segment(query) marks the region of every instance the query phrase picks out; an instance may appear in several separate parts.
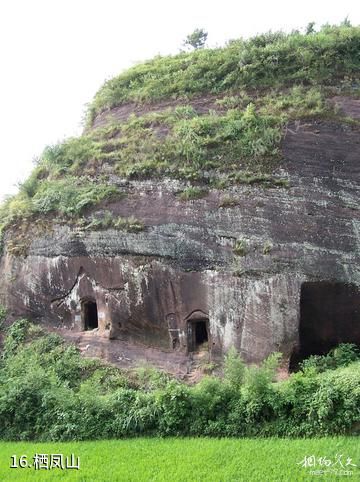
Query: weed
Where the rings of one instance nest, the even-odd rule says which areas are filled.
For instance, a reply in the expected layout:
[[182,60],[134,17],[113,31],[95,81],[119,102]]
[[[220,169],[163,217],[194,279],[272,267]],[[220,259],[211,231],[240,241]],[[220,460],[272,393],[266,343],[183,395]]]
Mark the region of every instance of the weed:
[[118,229],[123,230],[130,232],[139,232],[144,230],[144,224],[140,221],[133,217],[128,218],[124,218],[118,217],[114,222],[114,227]]
[[6,307],[4,305],[0,304],[0,330],[2,329],[8,313]]
[[187,201],[191,200],[198,199],[205,197],[208,193],[206,189],[198,187],[190,186],[179,193],[178,197],[183,201]]
[[234,254],[235,254],[238,256],[244,256],[247,254],[248,248],[247,243],[245,240],[241,239],[242,240],[236,240],[235,245],[233,249]]
[[226,207],[233,207],[238,205],[239,204],[239,200],[235,198],[228,195],[222,197],[219,203],[219,207],[225,208]]
[[270,253],[273,248],[273,246],[271,242],[270,241],[266,241],[263,246],[263,254],[266,255],[270,254]]
[[144,224],[140,221],[133,217],[125,218],[113,216],[115,215],[109,211],[104,211],[101,216],[92,216],[90,222],[86,218],[82,218],[78,220],[77,225],[81,226],[86,230],[97,230],[108,229],[112,228],[129,232],[139,232],[145,230]]

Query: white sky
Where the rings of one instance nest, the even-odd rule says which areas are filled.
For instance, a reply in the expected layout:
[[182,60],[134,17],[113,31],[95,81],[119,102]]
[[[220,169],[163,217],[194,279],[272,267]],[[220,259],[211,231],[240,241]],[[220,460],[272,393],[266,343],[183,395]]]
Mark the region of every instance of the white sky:
[[304,0],[300,1],[278,0],[249,1],[223,0],[184,0],[180,1],[160,0],[0,0],[0,7],[0,161],[1,165],[0,186],[0,199],[6,194],[14,192],[16,184],[27,176],[33,165],[32,160],[41,153],[46,145],[55,143],[67,136],[79,134],[85,106],[105,80],[117,74],[134,63],[159,54],[178,53],[184,38],[196,28],[203,28],[209,32],[208,45],[222,44],[232,38],[245,37],[270,30],[302,28],[310,21],[315,21],[317,27],[327,22],[338,23],[348,16],[354,25],[360,24],[360,2],[356,0]]

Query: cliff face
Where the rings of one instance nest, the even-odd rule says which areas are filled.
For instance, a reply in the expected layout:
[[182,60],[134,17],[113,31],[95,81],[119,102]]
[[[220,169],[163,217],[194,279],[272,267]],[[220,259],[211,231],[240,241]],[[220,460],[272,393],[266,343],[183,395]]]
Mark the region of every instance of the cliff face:
[[[233,344],[248,362],[258,362],[274,351],[283,351],[285,359],[294,363],[306,354],[323,352],[340,342],[360,342],[360,220],[359,201],[360,147],[358,126],[331,121],[302,120],[288,123],[281,145],[282,160],[274,175],[289,180],[286,187],[264,187],[253,185],[235,185],[222,189],[210,189],[202,199],[181,200],[177,194],[185,188],[186,182],[172,179],[152,180],[126,180],[113,174],[110,181],[127,195],[120,200],[108,202],[93,210],[99,218],[107,211],[124,218],[134,215],[144,226],[143,230],[129,232],[112,229],[94,230],[54,223],[50,231],[31,238],[27,256],[14,256],[6,248],[1,260],[1,294],[13,317],[30,317],[87,341],[89,352],[126,364],[141,360],[149,360],[161,366],[185,369],[187,357],[203,350],[216,362]],[[353,118],[358,117],[360,101],[339,97],[334,100]]]
[[172,371],[187,372],[198,363],[219,362],[233,344],[247,362],[259,362],[273,351],[282,351],[285,365],[295,370],[299,361],[312,354],[323,354],[341,342],[360,343],[360,213],[359,208],[360,28],[347,26],[324,26],[319,33],[269,33],[250,39],[230,42],[227,46],[154,59],[134,67],[105,83],[89,106],[86,127],[82,135],[46,148],[32,174],[16,195],[0,207],[0,232],[3,248],[0,267],[0,302],[7,307],[12,319],[28,316],[78,342],[83,351],[127,366],[147,361]]

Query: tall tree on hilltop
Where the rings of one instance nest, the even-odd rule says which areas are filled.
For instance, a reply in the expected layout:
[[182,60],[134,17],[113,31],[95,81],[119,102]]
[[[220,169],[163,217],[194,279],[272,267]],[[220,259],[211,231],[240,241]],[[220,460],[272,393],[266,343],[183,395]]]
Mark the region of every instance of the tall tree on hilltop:
[[184,42],[184,45],[187,46],[193,47],[195,49],[203,48],[204,47],[207,40],[208,33],[203,29],[195,29],[192,33],[187,36]]

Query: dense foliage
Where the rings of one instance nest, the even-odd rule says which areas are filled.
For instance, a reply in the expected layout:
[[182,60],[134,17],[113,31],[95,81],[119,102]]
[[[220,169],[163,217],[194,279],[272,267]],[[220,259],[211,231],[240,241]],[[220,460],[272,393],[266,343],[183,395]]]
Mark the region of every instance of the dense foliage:
[[90,106],[89,122],[100,112],[129,101],[141,102],[158,100],[164,98],[186,96],[208,92],[217,93],[233,89],[275,87],[297,84],[333,84],[345,76],[355,76],[360,70],[360,27],[340,26],[324,26],[320,32],[304,35],[297,31],[287,34],[280,32],[262,34],[246,41],[241,39],[229,42],[227,46],[222,48],[198,50],[192,53],[182,53],[176,56],[158,57],[130,69],[105,83],[96,95]]
[[82,358],[74,346],[65,344],[59,336],[45,333],[38,327],[22,319],[10,327],[4,345],[0,368],[0,423],[2,439],[23,440],[41,439],[54,440],[76,440],[121,437],[144,434],[151,435],[265,436],[302,436],[323,435],[350,432],[360,422],[360,359],[354,348],[346,345],[338,348],[330,369],[323,371],[309,366],[282,382],[274,382],[274,376],[279,360],[279,354],[273,354],[259,367],[245,365],[233,349],[226,357],[224,379],[208,376],[195,386],[189,386],[155,370],[142,368],[134,372],[125,372],[93,360]]

